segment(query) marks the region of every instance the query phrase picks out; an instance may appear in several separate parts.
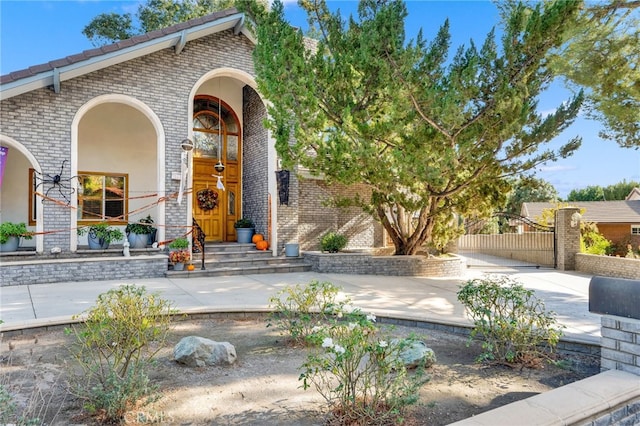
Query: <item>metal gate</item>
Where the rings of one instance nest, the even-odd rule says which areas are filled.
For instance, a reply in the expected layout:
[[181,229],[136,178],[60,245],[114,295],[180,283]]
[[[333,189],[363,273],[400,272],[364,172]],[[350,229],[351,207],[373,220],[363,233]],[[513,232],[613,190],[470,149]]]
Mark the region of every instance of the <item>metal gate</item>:
[[458,241],[458,251],[460,255],[466,258],[468,267],[490,268],[515,267],[556,268],[556,239],[554,226],[536,223],[525,217],[507,213],[497,213],[488,219],[465,221],[465,233]]

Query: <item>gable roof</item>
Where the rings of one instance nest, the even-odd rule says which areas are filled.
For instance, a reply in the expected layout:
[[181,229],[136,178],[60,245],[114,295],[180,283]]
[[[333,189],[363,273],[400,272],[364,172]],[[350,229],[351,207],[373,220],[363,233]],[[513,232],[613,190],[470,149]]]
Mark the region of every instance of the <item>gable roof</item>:
[[[598,223],[640,223],[640,200],[624,200],[622,201],[603,201],[581,202],[567,202],[570,206],[584,209],[583,219],[589,222]],[[541,202],[528,202],[522,204],[521,215],[533,219],[541,216],[543,209],[555,208],[557,203]]]
[[0,76],[0,99],[6,99],[41,88],[53,86],[57,94],[60,90],[60,82],[168,48],[174,47],[177,55],[181,52],[187,42],[233,28],[236,35],[242,33],[255,45],[257,40],[245,25],[245,15],[232,8],[194,19],[165,28],[140,35],[108,45],[84,51],[83,52]]
[[636,187],[634,187],[625,199],[626,200],[640,200],[640,188]]

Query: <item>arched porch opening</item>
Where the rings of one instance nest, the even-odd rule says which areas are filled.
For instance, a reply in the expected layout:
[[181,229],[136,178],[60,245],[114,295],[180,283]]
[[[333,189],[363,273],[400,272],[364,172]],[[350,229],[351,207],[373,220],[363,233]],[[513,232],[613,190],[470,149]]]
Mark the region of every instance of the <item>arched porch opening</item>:
[[[127,223],[136,222],[150,216],[158,229],[157,240],[164,241],[165,207],[165,134],[159,118],[147,105],[130,96],[113,94],[94,98],[79,109],[72,123],[72,174],[78,176],[78,196],[72,200],[73,210],[71,221],[72,229],[97,222],[106,221],[123,229]],[[79,245],[85,245],[85,237],[78,237],[76,232],[71,233],[71,251],[76,251]]]
[[2,179],[2,185],[0,189],[0,214],[2,222],[25,223],[30,231],[37,232],[33,240],[21,240],[21,247],[34,247],[37,253],[43,253],[43,212],[42,199],[34,195],[33,182],[27,178],[35,173],[42,176],[42,170],[38,161],[24,145],[9,136],[0,134],[0,145],[3,149],[4,163],[4,173]]

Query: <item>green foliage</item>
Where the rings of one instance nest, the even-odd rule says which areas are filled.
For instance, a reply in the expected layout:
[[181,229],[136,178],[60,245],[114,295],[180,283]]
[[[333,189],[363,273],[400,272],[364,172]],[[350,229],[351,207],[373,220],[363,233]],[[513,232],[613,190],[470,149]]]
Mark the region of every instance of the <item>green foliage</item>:
[[527,290],[520,283],[505,276],[468,280],[457,293],[458,299],[465,307],[474,322],[474,328],[471,334],[472,338],[479,335],[483,338],[482,345],[483,351],[478,360],[510,363],[520,363],[531,366],[536,366],[542,358],[556,346],[561,335],[561,328],[557,323],[554,313],[546,310],[543,302],[536,297],[533,290]]
[[132,18],[130,13],[121,14],[113,13],[102,13],[91,20],[89,24],[84,27],[82,34],[90,40],[93,46],[97,47],[111,43],[120,40],[128,39],[136,34],[132,23]]
[[149,396],[152,391],[146,372],[153,358],[162,347],[169,330],[172,310],[169,302],[160,298],[158,294],[148,294],[144,287],[125,285],[99,295],[95,306],[85,312],[86,318],[83,324],[65,330],[76,338],[71,353],[82,371],[72,372],[73,392],[85,402],[84,406],[93,413],[101,413],[110,421],[120,420],[125,412],[136,405],[143,396]]
[[588,3],[581,10],[578,19],[578,24],[565,33],[566,43],[554,51],[550,63],[555,72],[566,79],[569,87],[573,89],[588,88],[585,109],[588,117],[599,120],[605,127],[599,134],[603,138],[613,140],[622,147],[640,148],[640,69],[638,65],[640,61],[640,15],[639,11],[640,3],[634,0],[608,0]]
[[253,52],[259,91],[269,100],[267,125],[276,137],[276,148],[286,168],[298,163],[331,183],[362,184],[372,190],[349,198],[350,203],[373,215],[382,224],[396,247],[396,255],[415,255],[425,242],[441,247],[453,236],[447,234],[453,213],[464,217],[481,216],[504,204],[509,185],[506,178],[533,170],[541,163],[570,155],[580,146],[580,138],[571,139],[556,152],[544,147],[573,122],[582,102],[582,94],[568,100],[546,117],[537,112],[537,100],[553,79],[545,55],[562,44],[564,33],[572,27],[581,2],[554,1],[531,3],[531,7],[520,5],[505,18],[501,43],[492,30],[482,44],[459,48],[450,58],[449,24],[445,21],[434,40],[426,41],[420,33],[416,40],[406,40],[404,23],[407,13],[404,1],[360,1],[357,15],[345,22],[338,12],[331,13],[324,1],[302,1],[312,29],[320,38],[312,43],[285,21],[283,3],[275,2],[269,11],[250,4],[250,10],[257,25],[258,44]]
[[179,237],[175,239],[169,244],[169,249],[177,249],[175,250],[185,249],[189,247],[189,241],[185,238]]
[[331,283],[314,280],[305,286],[299,285],[285,287],[269,300],[271,314],[268,326],[275,326],[298,343],[311,343],[315,348],[303,365],[300,377],[304,390],[312,386],[326,399],[333,418],[331,424],[397,424],[406,406],[416,402],[418,388],[424,382],[420,368],[415,374],[409,375],[398,354],[404,347],[412,343],[413,339],[397,340],[381,336],[380,330],[375,325],[375,316],[362,314],[360,310],[351,308],[349,298],[338,299],[340,289]]
[[127,224],[124,232],[128,235],[129,233],[142,234],[151,234],[155,229],[153,226],[154,221],[149,214],[146,218],[141,219],[137,222]]
[[598,255],[609,255],[613,249],[612,243],[603,236],[599,231],[596,224],[583,221],[582,220],[580,225],[581,237],[580,241],[581,247],[581,252],[584,253]]
[[345,306],[351,301],[347,298],[338,299],[340,288],[329,282],[321,282],[314,280],[305,286],[298,284],[294,286],[288,286],[269,299],[269,308],[272,313],[270,316],[268,326],[276,326],[283,334],[287,334],[294,341],[298,343],[304,343],[314,328],[327,323],[329,318],[343,312]]
[[255,228],[255,224],[254,223],[251,219],[247,218],[242,218],[238,220],[234,223],[234,227],[237,228]]
[[77,230],[78,235],[84,235],[88,232],[90,236],[95,237],[98,241],[108,243],[121,240],[124,238],[124,234],[120,229],[113,227],[109,226],[109,224],[105,222],[100,223],[88,226],[80,227]]
[[6,243],[11,236],[20,237],[29,240],[33,238],[33,234],[27,230],[25,223],[20,223],[4,222],[0,224],[0,244]]
[[341,234],[334,232],[329,231],[323,235],[320,242],[321,246],[321,250],[331,253],[336,253],[340,251],[345,248],[348,242],[347,237]]
[[400,424],[406,407],[417,402],[419,387],[424,383],[423,376],[424,369],[419,367],[413,375],[409,373],[402,361],[401,352],[408,345],[412,343],[412,339],[398,340],[384,335],[375,324],[375,315],[364,315],[358,310],[344,315],[341,321],[331,321],[324,327],[319,328],[308,338],[315,344],[316,350],[310,353],[302,367],[302,372],[300,376],[305,390],[312,386],[323,396],[331,412],[328,424],[351,425],[355,424],[378,425]]
[[640,259],[640,244],[637,248],[637,250],[634,250],[633,246],[631,244],[627,244],[626,248],[627,250],[625,257],[627,258],[634,259]]
[[[179,23],[233,7],[242,0],[147,0],[139,4],[135,21],[130,13],[119,14],[115,13],[104,13],[97,16],[83,29],[82,33],[91,41],[94,46],[100,46],[129,38],[133,36],[164,28]],[[134,21],[139,23],[138,28],[133,25]]]
[[4,385],[0,384],[0,424],[7,424],[12,423],[16,410],[16,404],[11,394],[8,390]]
[[588,186],[582,189],[573,189],[568,195],[568,201],[602,201],[625,200],[631,191],[636,187],[640,188],[640,182],[623,180],[622,182],[604,187],[596,185],[594,186]]
[[531,177],[522,177],[512,182],[512,186],[508,196],[506,205],[504,211],[512,214],[521,215],[522,204],[526,202],[555,202],[559,201],[559,195],[553,185],[542,179]]

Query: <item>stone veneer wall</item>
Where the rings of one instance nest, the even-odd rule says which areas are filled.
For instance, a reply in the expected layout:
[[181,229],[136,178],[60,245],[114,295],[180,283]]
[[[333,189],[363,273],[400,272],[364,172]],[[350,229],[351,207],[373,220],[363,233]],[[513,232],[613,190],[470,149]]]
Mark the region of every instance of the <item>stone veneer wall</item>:
[[398,276],[421,276],[438,277],[453,276],[458,277],[463,275],[466,265],[464,260],[456,256],[444,258],[428,258],[424,256],[374,256],[368,253],[338,253],[334,254],[315,252],[303,252],[304,260],[311,264],[313,272],[326,273],[360,274],[373,275]]
[[[166,254],[135,256],[126,258],[122,256],[108,257],[76,258],[53,260],[35,260],[8,262],[3,261],[0,276],[0,287],[6,286],[74,281],[152,278],[164,276],[167,270],[168,258]],[[34,277],[38,277],[35,283]]]
[[592,275],[632,279],[640,279],[640,259],[633,259],[577,253],[576,256],[576,270],[580,272]]
[[620,370],[632,373],[640,376],[640,320],[636,319],[609,315],[602,315],[601,320],[601,370]]
[[242,216],[253,220],[256,226],[256,232],[267,236],[268,221],[268,134],[263,125],[263,121],[266,116],[266,110],[258,94],[250,86],[244,86],[243,91],[243,134],[242,191],[243,195],[242,204]]

